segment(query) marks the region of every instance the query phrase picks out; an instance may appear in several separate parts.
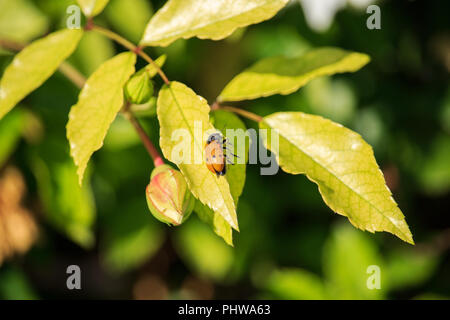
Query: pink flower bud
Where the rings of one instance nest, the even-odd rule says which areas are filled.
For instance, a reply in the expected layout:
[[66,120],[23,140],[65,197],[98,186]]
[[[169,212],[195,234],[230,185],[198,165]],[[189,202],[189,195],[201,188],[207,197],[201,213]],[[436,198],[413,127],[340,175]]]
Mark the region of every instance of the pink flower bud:
[[168,165],[160,165],[153,170],[150,182],[146,189],[146,197],[148,206],[154,217],[161,221],[170,225],[180,225],[189,217],[194,208],[195,203],[195,199],[188,188],[185,180],[182,174]]

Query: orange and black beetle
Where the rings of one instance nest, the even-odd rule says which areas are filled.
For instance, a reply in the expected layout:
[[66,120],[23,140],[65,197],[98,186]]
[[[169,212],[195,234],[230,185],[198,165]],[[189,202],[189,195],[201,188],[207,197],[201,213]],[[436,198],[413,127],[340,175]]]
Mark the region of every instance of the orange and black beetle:
[[[206,143],[205,147],[205,151],[206,165],[209,170],[214,173],[218,176],[222,176],[225,175],[226,171],[227,158],[226,151],[227,150],[226,145],[226,139],[219,133],[214,133],[209,136]],[[230,152],[234,157],[235,155]],[[228,163],[232,164],[230,161]]]

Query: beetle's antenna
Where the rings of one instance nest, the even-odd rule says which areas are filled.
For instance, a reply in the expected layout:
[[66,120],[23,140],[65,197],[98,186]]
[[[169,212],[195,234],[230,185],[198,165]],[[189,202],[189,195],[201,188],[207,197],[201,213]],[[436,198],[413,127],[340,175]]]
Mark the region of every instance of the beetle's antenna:
[[230,149],[226,148],[224,149],[226,150],[232,155],[235,157],[240,158],[240,157],[233,153]]

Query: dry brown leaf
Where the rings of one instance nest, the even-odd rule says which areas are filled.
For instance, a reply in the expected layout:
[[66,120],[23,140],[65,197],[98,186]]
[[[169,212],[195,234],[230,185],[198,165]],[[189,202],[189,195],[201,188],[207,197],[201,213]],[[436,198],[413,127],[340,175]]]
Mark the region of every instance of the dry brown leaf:
[[16,254],[23,254],[29,249],[34,242],[37,236],[37,226],[30,212],[22,206],[21,201],[25,192],[25,184],[22,176],[18,170],[12,167],[7,167],[0,177],[0,263]]

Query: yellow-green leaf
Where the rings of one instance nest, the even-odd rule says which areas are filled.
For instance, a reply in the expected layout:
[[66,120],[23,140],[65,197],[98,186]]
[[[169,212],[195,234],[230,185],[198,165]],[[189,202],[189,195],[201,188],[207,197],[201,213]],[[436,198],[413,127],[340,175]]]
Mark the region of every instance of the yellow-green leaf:
[[14,150],[20,139],[21,134],[26,124],[26,116],[21,109],[15,109],[0,121],[0,135],[1,139],[0,148],[0,168],[2,168],[5,161],[10,155]]
[[48,19],[36,6],[32,1],[26,0],[0,0],[0,38],[24,43],[29,41],[36,37],[44,34],[48,27]]
[[86,183],[82,186],[79,186],[75,168],[69,156],[66,152],[64,137],[57,138],[48,136],[45,140],[36,147],[31,149],[31,153],[30,164],[37,181],[37,190],[43,206],[45,219],[56,229],[63,233],[74,242],[86,248],[92,247],[95,242],[95,234],[93,228],[96,218],[96,209],[90,183]]
[[[246,159],[248,150],[246,140],[246,128],[243,122],[235,114],[221,110],[211,111],[211,119],[214,126],[227,138],[230,145],[226,146],[239,158],[236,159],[228,152],[229,159],[234,162],[234,165],[227,165],[227,172],[225,176],[229,184],[231,193],[237,208],[238,198],[242,193],[244,187],[246,174]],[[233,245],[232,236],[232,228],[220,214],[214,212],[208,207],[197,201],[195,210],[200,219],[212,226],[215,233],[224,239],[227,244]],[[233,140],[233,137],[229,134],[235,134],[237,138]],[[232,132],[227,133],[227,129],[236,130]]]
[[123,87],[129,78],[134,72],[134,65],[136,61],[136,54],[129,52],[125,52],[114,57],[102,64],[88,79],[79,96],[78,103],[72,107],[69,116],[69,120],[67,126],[67,137],[69,141],[71,154],[78,169],[77,170],[80,184],[81,184],[84,172],[91,155],[103,145],[103,141],[110,126],[123,104]]
[[285,6],[288,0],[217,0],[213,1],[195,0],[169,0],[152,18],[148,25],[141,41],[141,45],[157,46],[166,46],[180,38],[188,39],[195,36],[204,39],[220,40],[228,36],[237,28],[260,22],[269,19],[275,15],[279,10]]
[[194,210],[202,221],[208,224],[214,231],[218,236],[222,238],[228,245],[233,246],[233,241],[232,228],[228,222],[218,213],[216,213],[210,209],[210,208],[203,204],[199,201],[197,201]]
[[353,72],[358,70],[370,61],[369,56],[361,53],[351,52],[336,48],[320,48],[311,51],[302,56],[293,58],[283,57],[273,57],[261,60],[232,79],[226,86],[218,98],[219,101],[237,101],[269,96],[275,94],[290,94],[306,84],[311,80],[320,76],[329,75],[346,72]]
[[318,276],[303,269],[291,268],[282,268],[284,269],[275,270],[271,273],[268,276],[265,280],[264,286],[276,299],[295,300],[323,300],[327,299],[326,290],[322,280]]
[[[233,113],[222,110],[215,110],[210,114],[213,125],[218,130],[227,138],[227,153],[228,159],[234,163],[233,165],[229,164],[227,166],[227,172],[225,176],[230,185],[231,193],[237,204],[239,198],[242,193],[245,184],[246,172],[246,167],[247,157],[250,140],[251,139],[247,136],[246,127],[240,118]],[[237,157],[233,157],[234,153]]]
[[109,0],[77,0],[84,14],[89,17],[93,17],[97,15],[102,12],[106,5],[108,4]]
[[71,30],[67,29],[58,31],[32,43],[15,56],[12,62],[6,69],[0,83],[0,119],[7,113],[20,101],[31,92],[41,85],[56,71],[58,67],[75,49],[83,33],[83,30]]
[[208,226],[195,219],[189,219],[183,226],[176,230],[174,237],[174,246],[181,258],[192,271],[204,278],[213,280],[219,282],[227,277],[236,262],[235,257],[235,251],[214,235]]
[[[268,130],[267,134],[262,134],[265,145],[276,154],[279,165],[286,172],[292,174],[304,174],[319,186],[319,190],[326,204],[334,211],[347,217],[352,224],[360,229],[372,232],[379,231],[387,231],[397,236],[408,243],[413,243],[412,235],[402,213],[393,199],[375,159],[372,148],[362,139],[360,135],[336,123],[318,116],[310,115],[299,112],[279,112],[266,117],[260,123],[260,127]],[[275,131],[279,136],[279,151],[275,149],[276,144],[271,142],[271,135]]]
[[[127,197],[126,201],[121,201],[108,212],[108,221],[103,226],[104,228],[102,233],[104,236],[101,244],[104,253],[102,259],[105,266],[109,271],[117,273],[124,272],[140,266],[158,251],[158,250],[164,242],[165,236],[163,231],[164,227],[154,219],[149,219],[149,215],[146,208],[145,199],[142,199],[141,194],[137,194],[133,197]],[[123,212],[127,212],[126,216]]]
[[190,88],[179,82],[171,82],[170,86],[165,86],[160,90],[157,103],[157,113],[160,125],[160,145],[165,157],[176,164],[185,177],[189,187],[194,196],[214,211],[220,214],[234,229],[238,230],[238,226],[235,206],[226,177],[216,175],[207,169],[204,159],[204,146],[209,133],[217,132],[209,121],[209,113],[210,109],[205,99],[195,94]]

